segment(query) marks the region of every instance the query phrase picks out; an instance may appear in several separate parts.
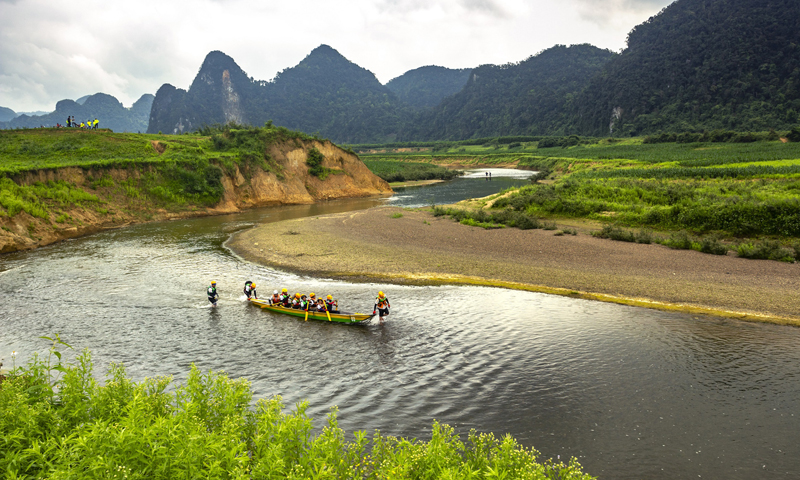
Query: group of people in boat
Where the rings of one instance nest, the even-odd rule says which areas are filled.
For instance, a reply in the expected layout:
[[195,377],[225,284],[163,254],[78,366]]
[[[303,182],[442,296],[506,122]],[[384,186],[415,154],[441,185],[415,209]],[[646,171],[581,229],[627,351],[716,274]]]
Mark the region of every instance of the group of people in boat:
[[[339,313],[338,305],[338,301],[333,299],[332,295],[327,295],[327,299],[317,298],[313,292],[308,296],[297,293],[293,296],[289,294],[287,289],[283,288],[280,294],[277,289],[269,299],[270,305],[279,306],[287,308],[321,312]],[[247,281],[244,286],[244,293],[249,301],[252,298],[258,299],[255,282]]]
[[[327,312],[332,313],[340,313],[338,304],[338,300],[333,299],[332,295],[328,295],[325,299],[317,297],[313,292],[308,295],[302,295],[296,292],[293,296],[289,294],[287,289],[283,288],[279,294],[279,290],[274,290],[273,294],[269,299],[270,305],[321,313]],[[384,292],[380,291],[376,297],[373,315],[378,312],[381,320],[388,315],[390,306],[389,301]],[[253,299],[258,299],[256,283],[251,281],[245,281],[243,292],[248,300]],[[208,301],[215,307],[219,296],[216,290],[216,282],[212,281],[210,286],[207,290]]]

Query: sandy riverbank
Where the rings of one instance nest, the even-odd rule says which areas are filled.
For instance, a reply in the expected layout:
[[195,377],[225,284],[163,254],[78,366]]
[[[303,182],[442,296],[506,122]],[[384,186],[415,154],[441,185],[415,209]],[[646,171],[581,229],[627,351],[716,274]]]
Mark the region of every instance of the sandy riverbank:
[[487,285],[544,292],[653,308],[682,311],[785,324],[800,325],[800,265],[708,255],[693,251],[673,250],[660,245],[634,244],[594,238],[587,234],[555,236],[553,231],[505,229],[490,230],[462,225],[421,211],[409,211],[393,207],[378,207],[369,210],[287,221],[265,225],[238,233],[227,245],[248,260],[297,272],[312,273],[338,278],[379,280],[396,283],[429,284],[443,283]]

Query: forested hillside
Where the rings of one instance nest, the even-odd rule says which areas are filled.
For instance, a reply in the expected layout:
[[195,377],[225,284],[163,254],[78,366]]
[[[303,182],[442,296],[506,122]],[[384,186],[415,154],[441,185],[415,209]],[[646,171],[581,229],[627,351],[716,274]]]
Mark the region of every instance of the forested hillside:
[[205,125],[222,124],[230,122],[261,125],[270,120],[278,125],[322,135],[341,142],[358,142],[392,139],[401,121],[400,116],[405,108],[392,92],[382,85],[371,72],[352,63],[329,46],[323,45],[314,50],[296,66],[282,71],[272,82],[258,81],[251,78],[228,56],[220,52],[211,52],[206,58],[188,92],[169,85],[162,86],[157,93],[151,114],[148,132],[178,133],[195,130]]
[[447,139],[451,140],[502,135],[532,135],[569,133],[567,126],[573,122],[569,112],[575,110],[574,99],[585,87],[592,76],[598,74],[604,64],[612,58],[612,52],[585,44],[570,46],[557,45],[517,64],[500,65],[485,65],[474,69],[464,89],[455,95],[446,99],[431,112],[423,115],[407,125],[402,134],[403,139]]
[[589,45],[555,46],[516,64],[482,66],[470,71],[421,66],[382,86],[371,72],[349,61],[329,46],[321,45],[296,66],[283,71],[271,82],[250,79],[231,58],[219,52],[210,53],[188,92],[166,85],[159,90],[151,114],[148,132],[180,133],[216,123],[236,122],[260,125],[267,121],[348,143],[427,140],[453,140],[498,136],[567,135],[622,136],[724,129],[742,131],[789,130],[800,121],[800,0],[678,0],[630,32],[626,49],[618,54]]
[[627,49],[606,65],[602,75],[595,76],[572,112],[575,127],[582,133],[600,135],[644,134],[662,131],[684,131],[708,129],[760,130],[787,129],[797,123],[800,110],[800,3],[796,0],[679,0],[630,32]]
[[393,79],[386,83],[386,87],[390,90],[403,102],[413,107],[420,108],[427,108],[436,106],[445,98],[458,92],[466,85],[471,69],[453,69],[437,66],[423,66],[409,71],[400,76]]
[[55,111],[45,115],[39,116],[20,115],[6,122],[0,122],[0,128],[6,129],[13,128],[36,128],[42,126],[51,127],[57,124],[66,125],[68,116],[74,116],[77,122],[98,119],[100,128],[109,128],[116,132],[143,132],[147,130],[150,111],[154,97],[150,94],[143,95],[129,108],[125,108],[115,97],[102,93],[97,93],[86,98],[82,104],[69,99],[60,101],[56,104]]

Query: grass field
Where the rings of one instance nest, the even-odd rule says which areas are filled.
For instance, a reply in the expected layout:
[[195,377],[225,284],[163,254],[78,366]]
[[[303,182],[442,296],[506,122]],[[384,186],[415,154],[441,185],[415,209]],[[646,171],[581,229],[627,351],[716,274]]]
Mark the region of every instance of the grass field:
[[[282,179],[282,168],[267,153],[268,146],[275,142],[310,139],[307,135],[271,125],[260,128],[231,125],[205,131],[203,135],[158,135],[115,133],[106,130],[50,129],[0,130],[0,217],[14,216],[23,211],[44,220],[70,205],[99,204],[98,191],[131,199],[150,208],[180,209],[195,206],[213,206],[219,202],[223,193],[221,180],[224,173],[232,174],[238,169],[245,178],[256,169],[273,172]],[[61,169],[76,166],[86,173],[87,185],[77,185],[62,181],[35,182],[31,184],[22,181],[27,173]],[[115,180],[110,169],[123,169],[131,173],[126,180]]]
[[620,240],[648,242],[657,241],[678,248],[690,248],[711,253],[724,253],[731,249],[743,257],[794,260],[800,253],[800,142],[762,141],[748,142],[644,143],[644,138],[579,140],[572,146],[539,148],[539,142],[514,142],[506,144],[416,146],[387,152],[375,147],[360,155],[372,161],[412,161],[446,165],[457,165],[513,163],[519,167],[546,172],[551,181],[537,183],[497,195],[491,209],[481,212],[455,212],[451,209],[438,209],[435,214],[452,216],[462,223],[492,228],[503,225],[521,228],[542,228],[558,219],[589,219],[609,226],[597,235]]

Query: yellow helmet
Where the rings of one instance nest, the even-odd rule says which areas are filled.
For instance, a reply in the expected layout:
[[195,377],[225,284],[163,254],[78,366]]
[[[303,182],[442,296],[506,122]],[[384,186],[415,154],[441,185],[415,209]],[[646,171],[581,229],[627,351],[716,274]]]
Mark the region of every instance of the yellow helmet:
[[330,300],[332,299],[332,295],[327,295],[327,299]]
[[311,292],[313,293],[310,293],[310,297],[315,297],[315,293]]
[[282,291],[282,293],[287,293],[287,289],[285,288],[283,288]]
[[300,294],[298,293],[296,293],[295,296],[296,298],[300,298]]
[[216,281],[211,281],[211,285],[216,285]]
[[379,297],[384,297],[384,292],[380,291],[379,292]]
[[251,287],[253,288],[256,288],[256,283],[251,283]]

